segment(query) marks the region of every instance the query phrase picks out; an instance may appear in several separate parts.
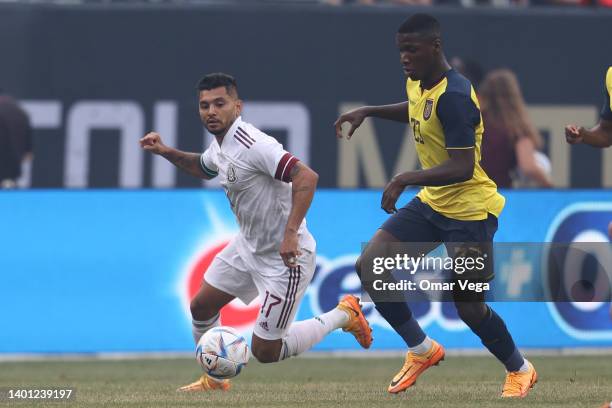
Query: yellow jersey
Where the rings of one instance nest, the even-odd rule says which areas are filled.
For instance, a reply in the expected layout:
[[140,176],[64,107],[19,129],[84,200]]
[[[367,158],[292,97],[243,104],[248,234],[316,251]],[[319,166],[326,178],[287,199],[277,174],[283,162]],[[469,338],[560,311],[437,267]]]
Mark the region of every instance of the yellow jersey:
[[424,186],[418,194],[419,198],[437,212],[451,219],[464,220],[482,220],[487,218],[489,213],[499,217],[505,203],[504,197],[498,193],[496,184],[491,180],[480,166],[481,144],[484,128],[479,104],[474,90],[469,81],[451,68],[439,82],[429,89],[422,89],[419,81],[407,80],[408,114],[420,163],[424,170],[441,164],[449,159],[447,149],[465,149],[474,148],[475,164],[472,178],[464,182],[442,186]]
[[605,84],[606,88],[605,93],[605,101],[600,114],[601,118],[608,121],[612,121],[612,66],[608,68],[605,80]]

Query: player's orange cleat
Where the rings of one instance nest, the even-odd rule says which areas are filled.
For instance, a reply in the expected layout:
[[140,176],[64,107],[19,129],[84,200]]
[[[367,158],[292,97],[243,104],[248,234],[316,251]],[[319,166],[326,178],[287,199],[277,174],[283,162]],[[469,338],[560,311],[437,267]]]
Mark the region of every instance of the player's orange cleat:
[[179,388],[177,391],[184,392],[211,391],[228,391],[231,386],[230,380],[216,380],[212,379],[207,375],[202,375],[202,377],[196,381],[192,383]]
[[422,355],[411,352],[407,352],[404,364],[402,368],[392,380],[388,388],[388,392],[396,394],[403,391],[415,384],[418,377],[429,367],[438,365],[440,361],[444,360],[445,353],[444,349],[440,344],[433,340],[432,341],[432,346],[428,352]]
[[339,303],[337,307],[349,315],[349,322],[343,327],[343,331],[351,333],[362,347],[368,349],[372,343],[372,331],[362,311],[358,298],[352,295],[345,295]]
[[524,373],[520,372],[511,372],[507,374],[501,397],[506,398],[519,397],[521,398],[526,396],[530,389],[534,386],[537,381],[537,374],[532,364],[528,361],[528,371]]
[[612,406],[612,402],[606,402],[608,403],[604,403],[600,408],[611,408]]

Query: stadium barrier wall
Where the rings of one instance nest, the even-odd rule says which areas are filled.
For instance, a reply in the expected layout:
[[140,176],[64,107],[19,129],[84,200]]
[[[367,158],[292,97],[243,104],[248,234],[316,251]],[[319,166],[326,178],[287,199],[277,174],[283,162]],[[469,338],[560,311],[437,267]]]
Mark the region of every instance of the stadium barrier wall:
[[553,178],[556,186],[583,188],[612,187],[612,151],[579,146],[571,148],[564,142],[563,127],[568,122],[593,125],[604,98],[604,76],[612,50],[609,32],[612,9],[485,9],[382,7],[269,6],[101,5],[0,4],[0,86],[20,98],[32,117],[35,130],[35,159],[30,177],[23,181],[36,187],[124,187],[198,187],[198,181],[181,174],[161,160],[149,158],[137,148],[136,140],[151,128],[161,132],[167,143],[188,151],[201,151],[212,137],[204,135],[197,113],[195,83],[205,72],[224,71],[236,75],[245,105],[244,118],[279,138],[287,148],[320,173],[320,186],[348,188],[381,188],[394,173],[417,166],[409,130],[400,124],[367,121],[351,144],[337,141],[331,126],[339,112],[360,104],[378,104],[405,100],[404,81],[394,40],[398,25],[412,11],[432,11],[442,22],[446,54],[480,61],[484,68],[509,67],[518,74],[532,117],[547,141],[546,152],[551,157]]
[[[238,230],[223,191],[182,190],[169,191],[103,191],[99,190],[79,191],[44,190],[0,192],[0,323],[0,353],[66,353],[192,351],[188,298],[197,290],[202,275],[214,256]],[[379,207],[380,191],[322,191],[317,193],[308,217],[308,225],[318,241],[318,269],[298,311],[297,319],[305,319],[334,307],[342,294],[359,291],[359,282],[353,268],[361,246],[387,217]],[[552,238],[571,243],[587,236],[593,240],[605,241],[606,228],[612,217],[612,191],[540,192],[509,192],[504,192],[507,202],[496,238],[498,242],[543,242]],[[607,302],[557,304],[540,302],[497,302],[494,308],[504,317],[520,347],[551,348],[612,346],[612,323]],[[413,306],[414,313],[430,335],[451,348],[481,348],[480,341],[459,321],[452,305],[426,302]],[[517,300],[544,271],[538,260],[527,257],[497,259],[497,284],[509,286],[515,268],[528,269],[531,279],[519,283]],[[222,323],[237,327],[248,335],[259,311],[258,301],[247,306],[236,300],[222,311]],[[368,303],[365,310],[375,330],[373,350],[402,349],[403,343]],[[351,336],[337,331],[324,340],[314,350],[354,350],[359,348]],[[415,192],[411,191],[400,197],[400,203],[407,202]]]

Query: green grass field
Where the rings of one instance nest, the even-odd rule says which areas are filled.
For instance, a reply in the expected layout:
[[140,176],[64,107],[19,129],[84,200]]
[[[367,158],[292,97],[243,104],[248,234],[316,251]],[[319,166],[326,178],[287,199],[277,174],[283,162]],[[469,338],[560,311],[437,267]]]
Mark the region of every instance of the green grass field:
[[503,400],[499,398],[504,372],[500,365],[491,357],[454,357],[450,356],[438,367],[432,368],[421,377],[415,387],[400,395],[391,395],[386,392],[387,382],[401,366],[401,358],[299,358],[272,365],[264,365],[252,361],[240,377],[233,381],[233,389],[227,393],[220,392],[183,394],[175,391],[177,387],[195,379],[200,374],[195,362],[187,359],[161,360],[10,362],[0,363],[0,387],[68,386],[77,388],[76,401],[67,403],[22,402],[12,405],[22,407],[66,406],[91,407],[327,407],[438,407],[442,408],[509,407],[598,407],[607,399],[612,399],[612,359],[608,356],[570,357],[537,357],[530,359],[539,371],[540,381],[525,400]]

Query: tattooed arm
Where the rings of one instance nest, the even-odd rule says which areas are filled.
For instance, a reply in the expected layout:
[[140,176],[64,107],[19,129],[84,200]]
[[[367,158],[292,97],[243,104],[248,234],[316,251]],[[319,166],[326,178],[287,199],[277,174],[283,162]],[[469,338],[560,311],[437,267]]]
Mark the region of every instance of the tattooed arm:
[[200,154],[184,152],[165,145],[162,141],[160,135],[154,132],[151,132],[146,135],[139,141],[142,148],[155,154],[162,156],[172,163],[178,168],[195,177],[206,179],[210,179],[214,177],[208,174],[204,171],[200,162]]
[[301,162],[297,162],[291,171],[292,189],[292,203],[283,241],[281,244],[280,253],[286,265],[290,267],[295,266],[295,260],[300,254],[298,242],[298,230],[311,204],[315,192],[318,179],[318,174]]

